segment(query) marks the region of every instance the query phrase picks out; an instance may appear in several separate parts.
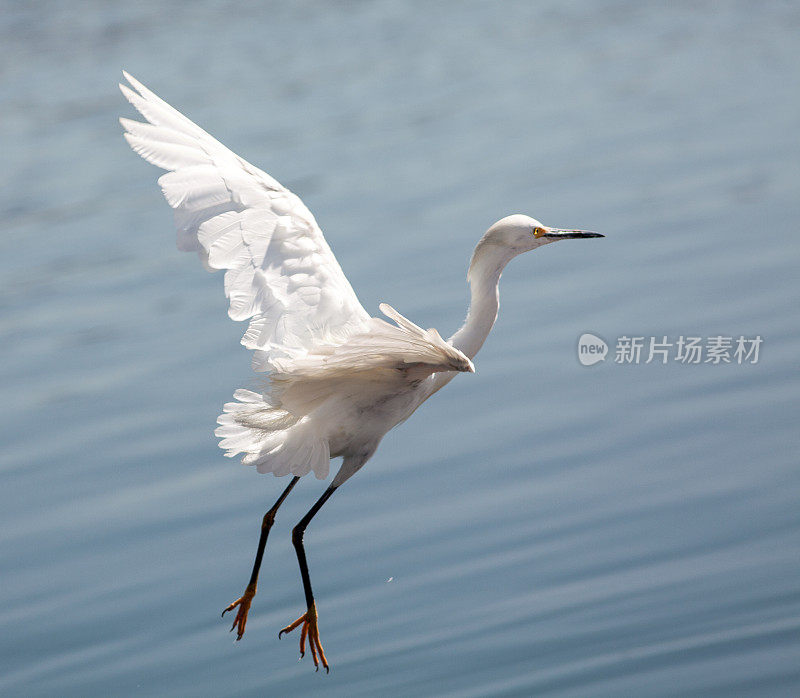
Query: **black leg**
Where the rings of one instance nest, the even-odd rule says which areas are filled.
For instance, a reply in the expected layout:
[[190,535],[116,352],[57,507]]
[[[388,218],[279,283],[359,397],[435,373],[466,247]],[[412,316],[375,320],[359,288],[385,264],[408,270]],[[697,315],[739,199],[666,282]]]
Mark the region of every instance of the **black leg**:
[[318,656],[326,670],[329,671],[329,666],[320,642],[317,621],[317,614],[303,542],[304,533],[307,526],[319,510],[338,487],[331,485],[323,494],[295,527],[292,533],[292,541],[295,548],[301,573],[308,612],[280,631],[279,637],[302,624],[300,644],[301,656],[304,654],[306,636],[308,637],[314,663],[318,670]]
[[314,604],[314,600],[303,542],[304,533],[307,526],[319,510],[335,491],[336,487],[330,486],[295,527],[292,532],[292,541],[295,548],[301,572],[307,606],[309,608]]
[[256,593],[258,576],[269,532],[274,522],[276,512],[298,481],[300,477],[294,477],[274,504],[265,514],[262,521],[260,537],[254,564],[249,583],[243,595],[223,610],[222,615],[238,606],[239,610],[230,631],[238,627],[237,634],[237,641],[241,639],[244,633],[250,605]]
[[294,476],[290,483],[273,505],[266,513],[262,521],[261,532],[258,547],[250,580],[249,585],[255,586],[256,584],[269,532],[274,522],[275,516],[278,509],[300,478]]

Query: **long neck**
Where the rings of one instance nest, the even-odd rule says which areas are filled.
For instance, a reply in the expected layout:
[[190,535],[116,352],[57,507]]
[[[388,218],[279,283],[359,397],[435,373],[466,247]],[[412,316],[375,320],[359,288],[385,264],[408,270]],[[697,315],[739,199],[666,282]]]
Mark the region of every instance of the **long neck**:
[[448,341],[472,359],[479,351],[491,330],[497,318],[499,306],[499,281],[504,267],[508,260],[498,258],[482,260],[470,268],[469,279],[471,290],[471,300],[466,320],[463,326]]
[[[465,323],[448,341],[472,359],[477,354],[490,332],[497,318],[499,306],[499,282],[503,269],[513,256],[506,251],[497,248],[481,251],[479,247],[476,251],[468,275],[471,291],[471,301]],[[448,371],[435,374],[431,394],[442,388],[456,376],[456,372]]]
[[[497,318],[499,306],[499,281],[504,268],[514,255],[508,250],[492,245],[484,245],[482,240],[476,249],[467,275],[471,291],[471,299],[466,320],[462,327],[447,340],[471,359],[475,357],[488,336]],[[432,392],[439,390],[457,375],[455,371],[435,373]]]

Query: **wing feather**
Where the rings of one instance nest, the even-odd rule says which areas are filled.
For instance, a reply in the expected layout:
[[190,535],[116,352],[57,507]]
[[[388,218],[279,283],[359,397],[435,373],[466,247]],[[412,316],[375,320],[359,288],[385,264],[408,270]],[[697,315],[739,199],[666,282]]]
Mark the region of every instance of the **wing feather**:
[[424,330],[403,316],[388,304],[382,303],[379,309],[398,324],[394,325],[373,317],[366,331],[354,334],[341,344],[316,347],[304,357],[293,359],[276,359],[275,364],[279,380],[327,380],[373,372],[380,376],[380,369],[400,369],[416,366],[420,376],[440,371],[474,372],[474,367],[470,359],[459,350],[442,339],[435,329]]
[[269,175],[243,160],[128,74],[123,73],[132,87],[120,85],[123,95],[150,123],[120,119],[129,145],[147,161],[169,171],[158,179],[166,200],[174,210],[179,250],[198,252],[208,269],[225,269],[224,289],[230,303],[229,316],[235,320],[250,320],[241,342],[254,352],[253,368],[258,371],[271,370],[275,359],[303,357],[312,346],[340,344],[353,334],[365,331],[372,321],[358,300],[314,218],[299,198]]

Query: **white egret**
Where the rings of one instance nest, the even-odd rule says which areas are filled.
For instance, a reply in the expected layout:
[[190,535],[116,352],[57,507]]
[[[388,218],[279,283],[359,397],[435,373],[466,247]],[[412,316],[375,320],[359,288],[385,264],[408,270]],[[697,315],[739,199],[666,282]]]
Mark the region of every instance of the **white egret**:
[[371,458],[385,433],[403,421],[459,372],[475,372],[472,361],[495,323],[498,311],[498,285],[505,266],[514,256],[561,239],[603,237],[599,233],[551,228],[524,214],[510,215],[491,226],[474,249],[468,273],[472,297],[465,324],[446,342],[435,329],[424,330],[384,303],[379,308],[394,324],[371,316],[363,309],[311,213],[299,198],[266,173],[244,161],[125,72],[130,87],[119,85],[124,95],[149,123],[121,119],[128,144],[146,160],[169,171],[158,180],[167,201],[175,211],[179,250],[197,251],[208,270],[225,269],[224,284],[231,319],[250,321],[241,343],[253,352],[253,370],[266,375],[263,391],[237,390],[219,418],[216,434],[229,457],[242,453],[242,461],[261,472],[294,477],[264,517],[252,574],[243,595],[222,612],[239,609],[231,629],[237,629],[237,640],[243,636],[269,531],[277,510],[300,478],[312,471],[319,480],[328,477],[330,459],[344,458],[330,485],[292,531],[305,594],[306,612],[278,634],[286,633],[302,625],[299,648],[303,656],[307,638],[316,668],[329,666],[319,638],[318,619],[302,538],[307,525],[332,494]]

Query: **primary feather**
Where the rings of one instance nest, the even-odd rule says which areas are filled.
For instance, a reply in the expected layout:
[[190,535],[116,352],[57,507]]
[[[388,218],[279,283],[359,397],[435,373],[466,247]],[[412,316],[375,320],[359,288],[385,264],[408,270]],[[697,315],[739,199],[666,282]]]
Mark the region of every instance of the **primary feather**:
[[358,300],[313,217],[300,199],[270,176],[243,160],[126,73],[126,77],[136,92],[121,84],[122,92],[150,124],[121,119],[127,141],[145,160],[170,171],[158,180],[167,201],[174,210],[180,250],[197,250],[211,269],[225,269],[225,292],[230,301],[229,316],[235,320],[251,320],[241,342],[254,352],[254,370],[268,371],[273,357],[293,356],[318,342],[334,343],[365,327],[370,319]]
[[225,269],[224,287],[232,320],[250,320],[241,343],[253,352],[253,370],[270,372],[263,392],[236,390],[235,401],[225,405],[216,433],[229,457],[243,452],[243,461],[266,473],[303,475],[313,470],[320,479],[328,475],[330,458],[341,455],[367,459],[385,432],[410,415],[430,392],[418,389],[422,381],[437,371],[475,371],[470,359],[431,329],[425,331],[384,303],[380,310],[397,325],[370,316],[361,305],[313,217],[301,200],[269,175],[239,157],[128,74],[124,73],[131,86],[119,85],[124,95],[149,123],[120,119],[129,145],[147,161],[169,171],[158,180],[166,200],[175,211],[179,250],[197,251],[209,270]]

